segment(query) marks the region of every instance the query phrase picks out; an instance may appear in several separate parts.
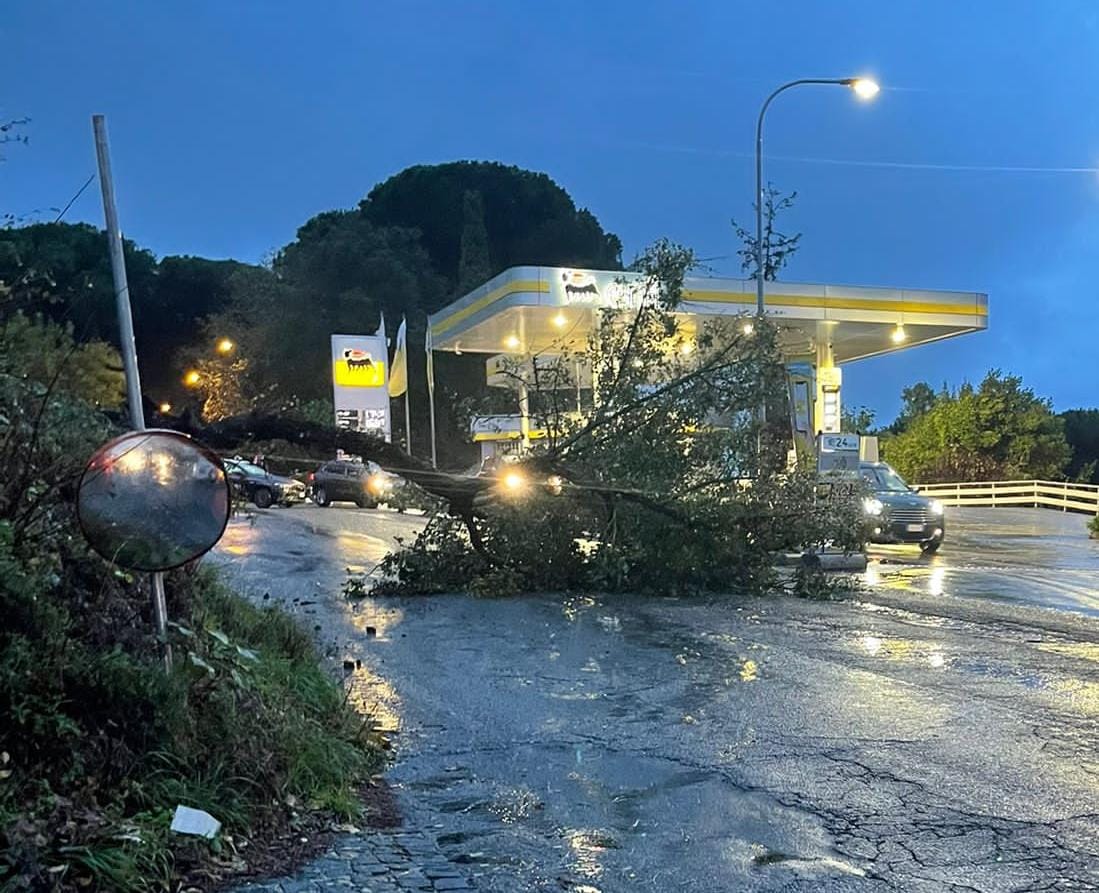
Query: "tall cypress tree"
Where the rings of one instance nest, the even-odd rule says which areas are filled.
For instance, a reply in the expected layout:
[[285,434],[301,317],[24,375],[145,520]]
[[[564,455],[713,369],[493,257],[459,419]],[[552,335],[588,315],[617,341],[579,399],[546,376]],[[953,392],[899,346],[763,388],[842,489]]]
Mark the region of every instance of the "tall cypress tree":
[[486,281],[493,273],[489,250],[487,229],[485,224],[483,196],[479,190],[466,190],[463,196],[463,227],[461,235],[458,277],[458,294],[464,294]]

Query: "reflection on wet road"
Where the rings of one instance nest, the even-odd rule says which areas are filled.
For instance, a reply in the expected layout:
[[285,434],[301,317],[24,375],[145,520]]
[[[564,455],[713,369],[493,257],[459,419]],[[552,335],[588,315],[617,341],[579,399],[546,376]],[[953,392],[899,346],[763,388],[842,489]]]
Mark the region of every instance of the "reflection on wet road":
[[[449,857],[474,875],[479,890],[589,893],[764,890],[816,891],[1093,889],[1099,877],[1099,622],[1088,617],[1019,608],[1029,591],[1014,572],[1047,548],[1022,539],[979,556],[984,520],[971,533],[955,518],[945,553],[928,563],[904,553],[905,567],[879,561],[877,586],[844,603],[781,598],[661,599],[538,596],[489,600],[457,596],[344,603],[338,593],[347,564],[369,565],[374,541],[391,542],[418,523],[382,513],[304,509],[264,513],[253,527],[240,523],[218,553],[257,599],[275,600],[304,619],[354,678],[364,707],[393,729],[398,758],[390,773],[409,823],[432,832]],[[1016,578],[1014,594],[997,594],[998,575]],[[1071,571],[1076,545],[1058,558]],[[903,587],[889,584],[892,573],[909,574]]]
[[1099,616],[1099,542],[1088,540],[1085,516],[1037,509],[998,508],[994,509],[947,509],[947,539],[938,555],[923,557],[915,547],[872,546],[864,583],[872,589],[916,592],[936,596],[963,596],[1060,609]]

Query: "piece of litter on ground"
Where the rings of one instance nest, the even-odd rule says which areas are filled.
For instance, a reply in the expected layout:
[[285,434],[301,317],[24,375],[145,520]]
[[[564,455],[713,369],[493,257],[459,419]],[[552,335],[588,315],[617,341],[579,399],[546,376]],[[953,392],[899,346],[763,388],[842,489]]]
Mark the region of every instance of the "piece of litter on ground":
[[169,829],[175,832],[212,839],[216,836],[222,824],[207,812],[178,804]]

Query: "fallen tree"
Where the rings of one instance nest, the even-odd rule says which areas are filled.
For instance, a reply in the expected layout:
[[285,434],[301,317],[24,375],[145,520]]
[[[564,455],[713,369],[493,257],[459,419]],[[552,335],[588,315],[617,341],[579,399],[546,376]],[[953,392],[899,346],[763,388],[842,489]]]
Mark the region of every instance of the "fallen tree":
[[[540,589],[693,591],[769,587],[776,554],[832,544],[851,549],[861,546],[861,518],[854,498],[822,500],[813,471],[788,467],[787,395],[776,327],[748,316],[706,320],[681,312],[684,279],[694,262],[689,251],[662,241],[637,261],[638,277],[621,283],[621,306],[601,309],[586,344],[577,350],[562,344],[508,364],[503,372],[530,393],[531,425],[545,433],[521,459],[485,476],[439,472],[380,439],[285,418],[249,416],[189,431],[217,449],[248,442],[277,440],[357,454],[407,478],[445,502],[417,542],[383,562],[386,578],[377,591],[431,592],[470,588],[493,592]],[[581,413],[572,397],[579,388],[585,400]],[[772,424],[761,423],[758,408],[765,407]]]

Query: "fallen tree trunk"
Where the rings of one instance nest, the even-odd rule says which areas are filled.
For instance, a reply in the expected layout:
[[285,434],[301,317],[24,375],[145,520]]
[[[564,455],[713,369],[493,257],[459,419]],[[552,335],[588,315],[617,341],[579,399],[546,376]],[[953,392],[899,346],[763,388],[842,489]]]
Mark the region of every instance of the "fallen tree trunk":
[[203,425],[186,416],[173,420],[172,428],[188,435],[216,450],[233,451],[251,443],[271,441],[284,441],[334,456],[338,450],[372,461],[384,469],[415,483],[429,493],[447,502],[455,515],[473,514],[475,498],[493,489],[496,483],[492,478],[456,474],[435,469],[428,462],[410,455],[401,448],[374,435],[328,427],[297,418],[272,415],[250,414]]

